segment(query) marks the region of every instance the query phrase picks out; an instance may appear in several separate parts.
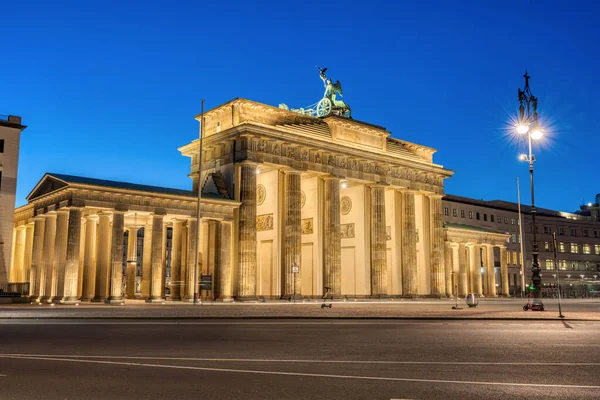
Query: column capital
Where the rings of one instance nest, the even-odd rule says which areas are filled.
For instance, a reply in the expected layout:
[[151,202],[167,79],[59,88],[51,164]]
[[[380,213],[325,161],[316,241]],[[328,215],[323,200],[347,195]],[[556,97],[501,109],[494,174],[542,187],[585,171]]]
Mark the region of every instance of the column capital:
[[244,160],[240,162],[235,163],[242,166],[244,166],[258,167],[261,163],[254,161],[248,160]]
[[88,221],[97,221],[99,218],[100,217],[96,214],[90,214],[83,217]]
[[306,172],[301,170],[295,169],[280,169],[280,171],[287,175],[299,175],[303,173],[301,172]]
[[377,182],[373,183],[367,184],[370,188],[388,188],[392,186],[388,183],[384,182]]
[[433,193],[435,194],[427,194],[425,195],[431,199],[441,199],[446,195],[442,194],[437,194]]

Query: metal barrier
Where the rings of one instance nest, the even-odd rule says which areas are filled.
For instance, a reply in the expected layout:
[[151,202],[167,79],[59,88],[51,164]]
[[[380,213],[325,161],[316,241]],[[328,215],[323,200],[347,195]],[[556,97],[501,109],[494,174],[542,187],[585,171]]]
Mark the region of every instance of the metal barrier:
[[0,284],[0,297],[21,297],[29,295],[29,282],[21,282],[17,283]]

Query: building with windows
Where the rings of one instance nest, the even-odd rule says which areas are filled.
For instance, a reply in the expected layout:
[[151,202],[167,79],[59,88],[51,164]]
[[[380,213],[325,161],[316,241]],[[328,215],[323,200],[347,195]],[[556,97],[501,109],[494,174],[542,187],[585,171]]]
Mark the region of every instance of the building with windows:
[[[582,207],[582,212],[572,213],[536,208],[536,229],[539,251],[539,259],[545,294],[550,295],[557,274],[564,293],[571,296],[582,296],[586,292],[600,290],[600,220],[594,210],[594,203]],[[506,251],[503,256],[497,249],[494,253],[494,263],[496,274],[500,274],[501,263],[506,261],[508,268],[509,291],[513,295],[517,295],[529,284],[531,275],[532,251],[531,247],[533,230],[530,206],[521,206],[523,224],[522,237],[519,223],[518,204],[502,201],[484,201],[450,195],[446,195],[443,200],[444,221],[447,226],[464,225],[477,229],[506,234]],[[557,251],[556,263],[554,258],[553,233],[556,233],[557,241],[556,245]],[[523,258],[521,252],[521,240],[524,254]],[[526,261],[522,269],[522,258]]]
[[21,117],[9,115],[9,116],[0,115],[0,286],[10,282],[23,282],[29,279],[21,275],[15,275],[16,271],[12,271],[13,275],[9,275],[9,267],[12,261],[13,247],[23,248],[25,241],[25,232],[23,229],[16,231],[13,228],[13,222],[15,203],[20,140],[21,131],[26,128],[21,123]]

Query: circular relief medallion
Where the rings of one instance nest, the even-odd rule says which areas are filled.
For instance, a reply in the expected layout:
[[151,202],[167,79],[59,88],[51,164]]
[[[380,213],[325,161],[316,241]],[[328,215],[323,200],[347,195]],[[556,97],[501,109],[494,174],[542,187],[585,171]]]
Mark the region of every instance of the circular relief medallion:
[[262,205],[264,202],[266,198],[266,190],[264,186],[265,185],[260,184],[258,185],[257,186],[256,193],[257,199],[257,203],[258,205]]
[[342,215],[346,215],[351,211],[352,205],[351,199],[347,196],[343,196],[340,200],[340,211]]
[[301,208],[303,208],[305,204],[306,200],[306,196],[304,191],[301,191]]

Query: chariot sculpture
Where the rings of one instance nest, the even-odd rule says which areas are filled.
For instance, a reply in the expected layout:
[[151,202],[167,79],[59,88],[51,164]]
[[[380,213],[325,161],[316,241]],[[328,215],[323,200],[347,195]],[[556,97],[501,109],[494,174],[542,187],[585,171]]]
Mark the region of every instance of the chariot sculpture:
[[339,80],[333,83],[332,79],[327,77],[326,74],[327,68],[320,68],[317,66],[320,72],[320,77],[323,82],[325,89],[323,98],[314,104],[300,108],[294,108],[290,109],[286,104],[281,103],[278,107],[288,110],[311,116],[320,117],[325,117],[331,115],[336,115],[351,118],[351,107],[343,101],[336,98],[338,96],[343,97],[342,87]]

